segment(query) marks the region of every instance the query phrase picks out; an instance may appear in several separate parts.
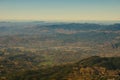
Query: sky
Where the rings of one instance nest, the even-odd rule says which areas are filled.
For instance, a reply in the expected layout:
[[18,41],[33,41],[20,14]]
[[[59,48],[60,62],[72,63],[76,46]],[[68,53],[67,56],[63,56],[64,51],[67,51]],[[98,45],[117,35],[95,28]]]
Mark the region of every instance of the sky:
[[0,0],[0,20],[33,20],[56,21],[71,21],[88,20],[99,20],[103,21],[108,20],[120,20],[120,0]]

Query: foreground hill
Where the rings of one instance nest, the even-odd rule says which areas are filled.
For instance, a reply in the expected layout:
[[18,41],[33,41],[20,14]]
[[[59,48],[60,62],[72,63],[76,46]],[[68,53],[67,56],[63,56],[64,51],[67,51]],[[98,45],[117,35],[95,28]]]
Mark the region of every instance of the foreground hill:
[[8,76],[8,80],[110,80],[108,79],[120,80],[120,57],[104,57],[92,56],[94,57],[90,57],[82,60],[76,63],[71,64],[67,64],[59,66],[56,66],[45,69],[45,68],[43,69],[35,70],[23,71],[22,73],[22,71],[15,74],[11,74]]
[[106,67],[104,68],[108,69],[112,70],[113,68],[113,70],[120,69],[120,60],[119,62],[120,58],[120,57],[108,57],[110,58],[106,57],[102,57],[95,56],[88,58],[80,61],[79,63],[78,61],[78,65],[80,65],[84,67],[88,66],[86,67],[92,67],[96,66],[101,67]]

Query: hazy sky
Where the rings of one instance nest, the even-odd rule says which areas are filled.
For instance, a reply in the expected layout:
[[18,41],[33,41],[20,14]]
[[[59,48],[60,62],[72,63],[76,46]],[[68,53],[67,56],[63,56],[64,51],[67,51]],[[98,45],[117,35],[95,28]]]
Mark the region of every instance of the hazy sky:
[[51,20],[56,21],[54,20],[63,21],[69,21],[86,20],[120,20],[120,0],[0,0],[0,20]]

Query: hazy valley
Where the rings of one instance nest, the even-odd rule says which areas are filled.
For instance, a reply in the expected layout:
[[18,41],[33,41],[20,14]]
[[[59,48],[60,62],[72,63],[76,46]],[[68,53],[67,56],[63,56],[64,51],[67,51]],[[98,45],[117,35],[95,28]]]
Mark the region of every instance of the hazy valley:
[[[107,25],[103,24],[87,23],[60,23],[38,22],[0,22],[0,80],[108,80],[108,78],[118,80],[120,79],[120,67],[119,69],[120,63],[119,64],[120,55],[120,25],[119,23]],[[92,56],[97,56],[95,57],[90,57]],[[85,70],[89,70],[85,72],[84,73]],[[109,71],[111,71],[110,74],[109,73],[108,75]],[[83,69],[83,71],[79,70]],[[113,75],[111,75],[112,73],[113,71]],[[96,57],[99,56],[101,57]],[[100,71],[98,70],[101,69]],[[88,76],[87,78],[85,77]]]

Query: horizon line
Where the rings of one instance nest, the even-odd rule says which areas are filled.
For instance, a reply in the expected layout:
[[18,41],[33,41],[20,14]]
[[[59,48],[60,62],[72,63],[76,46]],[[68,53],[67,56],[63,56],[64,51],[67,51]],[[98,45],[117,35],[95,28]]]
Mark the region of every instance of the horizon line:
[[25,19],[8,19],[4,20],[0,20],[1,23],[2,21],[5,22],[9,21],[10,22],[14,21],[15,22],[27,21],[27,22],[31,21],[29,22],[33,21],[37,21],[50,22],[74,22],[87,21],[91,21],[89,22],[93,21],[104,22],[108,21],[106,22],[111,21],[109,22],[116,21],[120,21],[120,20],[31,20],[27,19],[29,20]]

